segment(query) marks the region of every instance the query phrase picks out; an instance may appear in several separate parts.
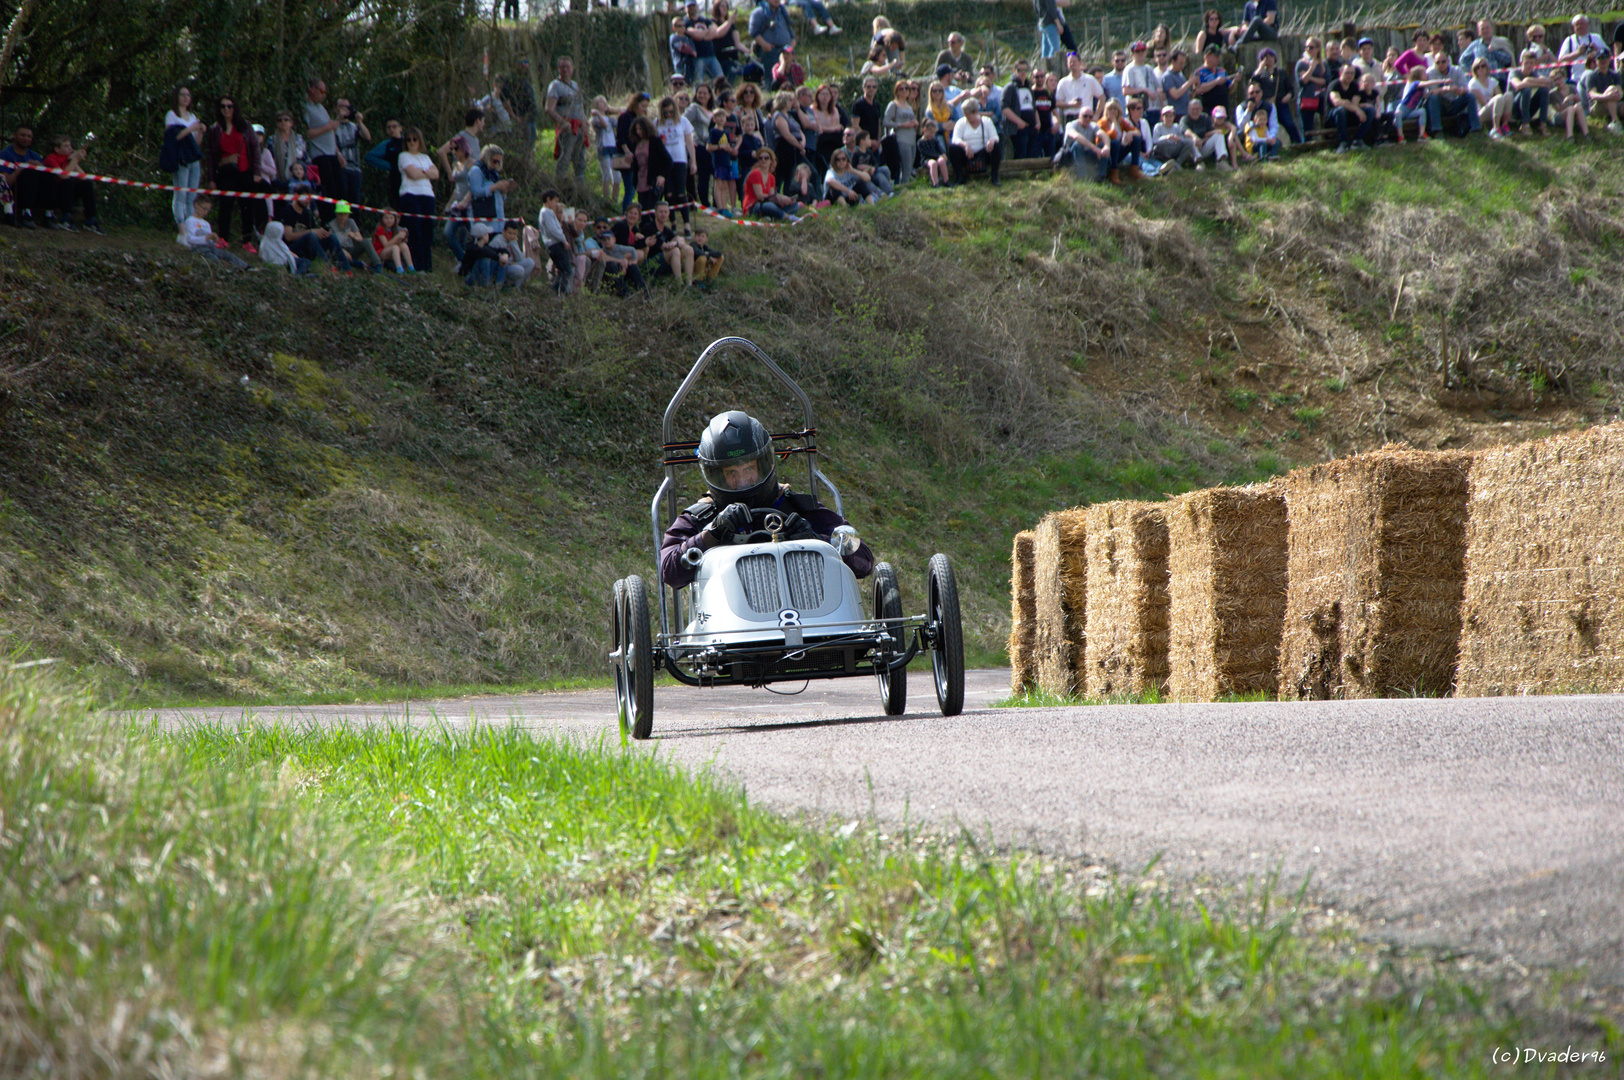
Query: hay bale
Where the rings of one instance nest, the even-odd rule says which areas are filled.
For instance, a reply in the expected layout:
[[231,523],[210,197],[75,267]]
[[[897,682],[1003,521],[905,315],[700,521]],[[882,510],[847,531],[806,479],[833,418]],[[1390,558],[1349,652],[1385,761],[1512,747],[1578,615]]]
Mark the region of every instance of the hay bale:
[[1008,641],[1008,652],[1011,663],[1011,692],[1017,695],[1024,693],[1035,684],[1034,646],[1036,625],[1034,579],[1034,531],[1026,530],[1015,535],[1012,554],[1011,595],[1011,630]]
[[1468,515],[1462,643],[1456,693],[1463,696],[1543,693],[1624,691],[1624,424],[1617,424],[1478,453],[1472,466]]
[[1223,695],[1275,691],[1278,681],[1278,657],[1286,598],[1287,516],[1284,494],[1275,486],[1197,490],[1167,503],[1169,591],[1168,690],[1173,698],[1213,701]]
[[1168,671],[1168,531],[1165,505],[1125,501],[1091,506],[1087,512],[1086,689],[1090,695],[1137,694],[1164,690]]
[[1085,606],[1086,594],[1085,512],[1080,508],[1050,513],[1035,527],[1033,543],[1033,581],[1034,607],[1033,664],[1036,684],[1040,690],[1062,696],[1077,696],[1084,692],[1083,674]]
[[1280,697],[1302,699],[1365,698],[1451,691],[1458,653],[1464,574],[1465,516],[1470,455],[1462,452],[1422,452],[1398,446],[1294,471],[1284,479],[1288,513],[1288,589],[1280,658]]

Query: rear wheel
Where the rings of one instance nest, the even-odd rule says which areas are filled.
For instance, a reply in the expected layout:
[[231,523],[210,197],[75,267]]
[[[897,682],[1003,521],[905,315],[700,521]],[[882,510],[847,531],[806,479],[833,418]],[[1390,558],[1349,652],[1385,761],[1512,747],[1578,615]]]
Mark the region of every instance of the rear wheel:
[[624,613],[625,584],[623,579],[615,582],[612,589],[610,620],[611,627],[610,658],[616,698],[618,720],[623,739],[628,732],[628,706],[626,694]]
[[623,677],[625,686],[626,714],[633,738],[641,740],[651,737],[653,714],[653,653],[650,610],[646,587],[640,576],[632,575],[624,580],[624,598],[621,606],[624,647]]
[[938,701],[942,715],[951,716],[962,712],[964,692],[964,660],[960,609],[955,576],[947,555],[938,553],[930,559],[928,571],[929,619],[936,628],[932,659]]
[[[874,618],[893,620],[902,618],[902,606],[899,587],[895,570],[889,563],[879,562],[873,570]],[[892,671],[885,670],[883,666],[887,659],[876,656],[876,663],[879,668],[877,678],[884,715],[899,715],[904,712],[906,699],[906,667],[900,667]],[[902,627],[894,624],[888,631],[892,640],[889,652],[900,653],[904,642]]]

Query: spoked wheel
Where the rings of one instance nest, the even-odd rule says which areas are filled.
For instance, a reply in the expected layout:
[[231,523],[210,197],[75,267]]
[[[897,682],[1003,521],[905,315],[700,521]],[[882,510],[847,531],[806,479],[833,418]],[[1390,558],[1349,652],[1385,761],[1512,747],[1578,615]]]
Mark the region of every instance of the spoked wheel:
[[632,575],[624,580],[623,597],[620,607],[623,656],[621,679],[624,686],[624,702],[625,714],[633,738],[641,740],[651,737],[653,714],[653,650],[650,609],[646,587],[640,576]]
[[930,558],[928,571],[929,619],[935,628],[934,643],[931,654],[938,702],[943,716],[956,715],[962,711],[964,692],[964,660],[960,609],[955,576],[949,558],[939,552]]
[[610,615],[611,633],[609,660],[611,664],[616,698],[618,721],[624,739],[628,726],[628,708],[625,675],[625,626],[624,617],[625,583],[623,578],[613,584]]
[[[889,563],[881,562],[874,567],[873,576],[874,601],[873,610],[875,619],[900,619],[903,614],[899,588],[895,570]],[[881,667],[877,674],[882,705],[885,715],[899,715],[904,712],[906,699],[906,668],[902,667],[890,672]],[[892,651],[901,653],[904,640],[902,628],[895,625],[889,632],[892,639]]]

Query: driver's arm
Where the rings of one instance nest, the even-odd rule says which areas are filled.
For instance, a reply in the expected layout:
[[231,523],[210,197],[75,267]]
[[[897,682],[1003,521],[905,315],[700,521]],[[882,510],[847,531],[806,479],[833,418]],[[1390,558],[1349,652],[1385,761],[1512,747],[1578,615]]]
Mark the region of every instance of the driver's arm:
[[[829,540],[836,528],[850,523],[834,510],[820,505],[807,518],[808,523],[821,539]],[[872,572],[875,561],[873,554],[866,542],[861,542],[856,551],[848,555],[843,555],[842,559],[859,579],[869,576]]]
[[697,573],[697,569],[684,564],[681,558],[690,547],[706,548],[700,524],[688,513],[684,511],[672,524],[665,533],[662,543],[660,557],[660,575],[663,582],[672,588],[680,588],[692,583]]

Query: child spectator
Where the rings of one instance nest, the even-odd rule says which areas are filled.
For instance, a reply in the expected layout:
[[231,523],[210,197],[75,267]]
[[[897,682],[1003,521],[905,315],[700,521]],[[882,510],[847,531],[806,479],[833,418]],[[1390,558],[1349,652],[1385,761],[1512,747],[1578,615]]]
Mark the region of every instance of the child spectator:
[[381,260],[373,246],[363,234],[351,216],[351,205],[346,201],[340,201],[335,205],[332,232],[348,263],[352,266],[359,266],[377,273],[383,269]]
[[681,16],[670,19],[669,27],[668,46],[673,72],[683,76],[685,82],[692,82],[695,77],[695,62],[697,58],[697,50],[692,39],[688,36],[684,20]]
[[457,274],[468,286],[497,285],[503,281],[502,269],[508,264],[509,252],[489,247],[493,229],[485,222],[476,222],[471,227],[470,238],[458,267]]
[[83,208],[83,228],[99,236],[106,235],[98,222],[94,182],[84,177],[82,163],[87,153],[87,147],[74,148],[70,137],[58,135],[53,144],[53,152],[45,157],[43,163],[48,168],[65,170],[68,175],[49,178],[56,194],[54,205],[58,213],[55,226],[66,231],[72,231],[72,205],[77,200]]
[[736,204],[737,156],[740,148],[740,136],[736,129],[738,120],[719,107],[711,115],[706,147],[711,161],[711,186],[712,204],[724,217],[733,217]]
[[824,196],[824,188],[814,175],[810,163],[804,161],[797,165],[786,188],[786,195],[803,206],[812,207],[829,205]]
[[924,163],[932,188],[947,186],[951,178],[951,163],[947,156],[945,146],[939,134],[939,127],[934,119],[927,117],[920,125],[920,136],[916,147],[918,159]]
[[614,166],[613,159],[617,156],[616,127],[615,119],[609,115],[610,108],[606,98],[601,95],[592,99],[589,125],[593,135],[593,142],[599,162],[604,196],[612,201],[618,201],[620,173]]
[[193,201],[191,212],[182,225],[186,248],[200,253],[209,258],[222,262],[235,269],[246,269],[247,264],[228,250],[229,245],[221,238],[214,236],[207,219],[212,207],[212,200],[208,195],[199,194]]
[[310,273],[310,264],[308,260],[295,254],[284,241],[285,226],[280,222],[274,220],[267,223],[259,249],[259,258],[269,266],[285,268],[293,276],[302,276]]
[[542,193],[543,206],[538,219],[542,242],[545,247],[555,272],[553,280],[553,290],[561,294],[568,294],[573,277],[573,265],[569,241],[565,234],[559,214],[562,209],[561,197],[557,189],[548,189]]
[[509,257],[505,269],[504,290],[522,286],[535,269],[538,260],[523,247],[521,236],[524,229],[523,223],[517,219],[509,219],[503,222],[501,234],[493,236],[490,247],[507,252]]
[[414,272],[407,231],[400,223],[399,215],[392,209],[387,209],[381,214],[380,222],[373,234],[372,246],[382,265],[394,265],[398,274]]
[[1413,118],[1417,121],[1419,140],[1426,140],[1430,137],[1427,128],[1427,90],[1423,78],[1425,72],[1423,68],[1411,67],[1406,74],[1403,91],[1394,113],[1393,122],[1396,142],[1402,144],[1405,140],[1403,129],[1406,121]]
[[696,281],[713,281],[719,276],[724,259],[722,253],[710,247],[708,230],[697,230],[689,243],[694,252],[694,276]]

